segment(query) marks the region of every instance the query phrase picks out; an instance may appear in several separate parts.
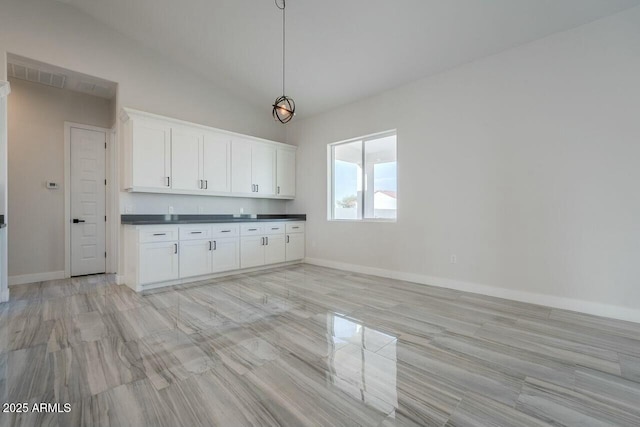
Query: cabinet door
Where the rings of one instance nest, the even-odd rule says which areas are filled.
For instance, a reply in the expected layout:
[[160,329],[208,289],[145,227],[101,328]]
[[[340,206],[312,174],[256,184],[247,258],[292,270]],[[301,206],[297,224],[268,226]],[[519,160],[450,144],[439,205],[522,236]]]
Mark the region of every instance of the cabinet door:
[[179,278],[179,259],[177,247],[178,242],[160,242],[158,243],[147,243],[139,245],[140,283],[143,284],[160,282],[172,280]]
[[213,258],[213,272],[220,272],[238,269],[240,268],[240,240],[237,238],[230,238],[226,239],[217,239],[213,241],[213,250],[212,254]]
[[239,139],[234,139],[231,144],[231,188],[233,193],[252,193],[253,191],[251,172],[251,142]]
[[180,254],[179,258],[180,272],[180,277],[183,278],[209,274],[212,272],[212,250],[213,246],[210,240],[192,240],[190,241],[184,241],[180,242]]
[[187,129],[173,128],[172,133],[171,156],[172,184],[171,189],[196,191],[201,189],[200,173],[201,165],[201,159],[200,152],[204,135],[196,131],[191,131]]
[[251,157],[252,169],[252,183],[256,185],[257,193],[264,195],[275,195],[275,177],[276,155],[276,150],[274,146],[257,142],[252,144]]
[[286,261],[291,261],[303,259],[305,255],[305,233],[293,233],[287,235],[286,240]]
[[218,192],[231,192],[230,157],[230,137],[223,134],[207,133],[204,137],[202,156],[203,161],[202,178],[205,184],[205,191]]
[[241,268],[246,268],[264,265],[264,254],[263,237],[258,236],[241,237],[240,256],[240,264]]
[[265,248],[265,264],[271,264],[285,262],[286,257],[285,252],[285,235],[271,235],[266,237],[268,239]]
[[277,182],[276,193],[278,196],[293,197],[295,196],[296,166],[296,151],[291,149],[282,148],[278,147],[277,150],[276,173],[277,177]]
[[132,185],[136,187],[159,188],[170,188],[171,173],[170,168],[171,164],[170,160],[171,150],[171,131],[170,127],[159,121],[140,119],[135,119],[132,123],[133,128],[132,155]]

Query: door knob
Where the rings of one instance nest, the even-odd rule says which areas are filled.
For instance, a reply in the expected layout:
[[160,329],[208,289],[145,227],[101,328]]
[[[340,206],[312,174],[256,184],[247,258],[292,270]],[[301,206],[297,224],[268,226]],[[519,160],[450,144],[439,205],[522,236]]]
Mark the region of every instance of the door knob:
[[80,223],[85,223],[85,220],[81,220],[76,218],[74,218],[72,222],[75,224]]

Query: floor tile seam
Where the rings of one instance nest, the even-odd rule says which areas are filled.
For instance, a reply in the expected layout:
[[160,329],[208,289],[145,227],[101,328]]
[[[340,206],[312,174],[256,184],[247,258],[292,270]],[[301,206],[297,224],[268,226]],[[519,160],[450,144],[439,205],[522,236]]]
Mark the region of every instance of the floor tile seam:
[[462,404],[464,400],[469,392],[470,391],[464,391],[461,397],[457,403],[454,409],[452,410],[447,419],[442,425],[443,427],[447,425],[452,418],[456,413]]

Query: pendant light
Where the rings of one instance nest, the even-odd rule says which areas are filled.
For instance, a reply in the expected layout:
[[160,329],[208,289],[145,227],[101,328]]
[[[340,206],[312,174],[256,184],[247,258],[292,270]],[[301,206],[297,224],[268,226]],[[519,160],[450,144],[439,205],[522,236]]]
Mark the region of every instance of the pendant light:
[[286,8],[285,0],[275,0],[276,6],[282,11],[283,23],[283,79],[282,77],[283,95],[277,98],[272,106],[274,111],[272,112],[274,119],[284,124],[289,122],[295,114],[295,103],[292,98],[285,95],[285,6]]

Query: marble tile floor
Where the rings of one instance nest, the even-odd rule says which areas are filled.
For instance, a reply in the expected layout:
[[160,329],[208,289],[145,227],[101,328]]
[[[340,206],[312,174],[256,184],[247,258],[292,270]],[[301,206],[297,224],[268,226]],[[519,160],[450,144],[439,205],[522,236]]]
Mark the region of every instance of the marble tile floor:
[[0,426],[320,426],[640,426],[640,325],[544,307],[301,264],[158,290],[141,295],[115,284],[112,276],[100,275],[11,287],[12,302],[0,304],[0,403],[8,403],[71,403],[71,412],[0,413]]

